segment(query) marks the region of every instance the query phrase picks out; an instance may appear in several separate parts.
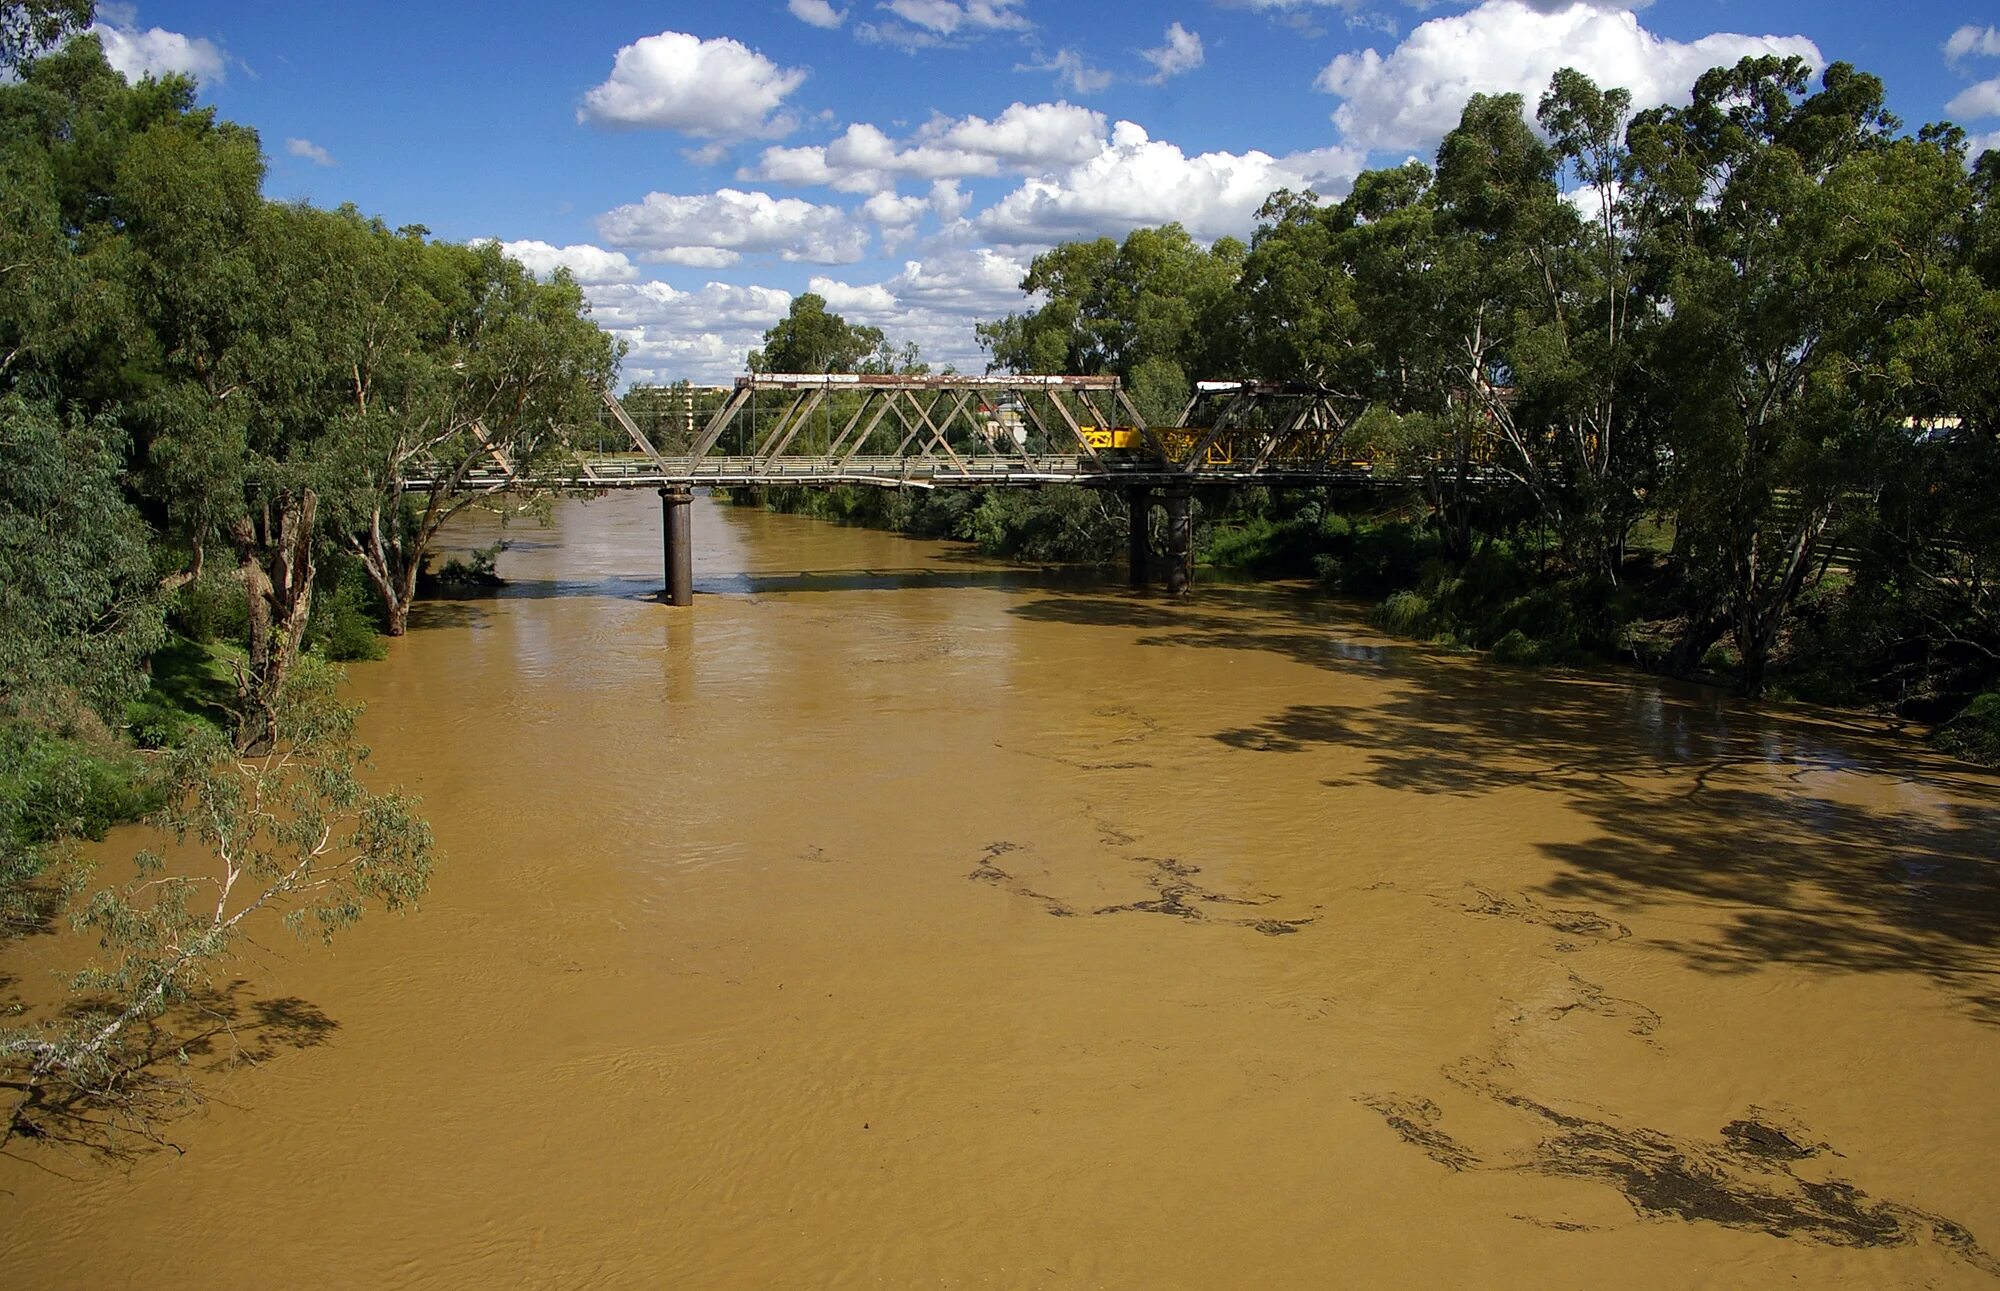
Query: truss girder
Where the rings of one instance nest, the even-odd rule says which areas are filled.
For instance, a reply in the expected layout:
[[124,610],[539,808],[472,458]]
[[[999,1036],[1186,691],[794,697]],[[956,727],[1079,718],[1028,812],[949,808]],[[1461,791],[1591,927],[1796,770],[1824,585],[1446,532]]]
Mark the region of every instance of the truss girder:
[[[669,484],[850,483],[927,487],[1129,482],[1255,483],[1367,478],[1371,469],[1345,442],[1361,406],[1352,398],[1315,386],[1243,382],[1203,383],[1184,407],[1176,427],[1151,427],[1116,376],[801,374],[760,374],[742,376],[683,453],[663,453],[608,389],[602,394],[611,418],[632,446],[626,454],[571,454],[561,466],[527,471],[488,444],[494,470],[473,472],[482,485],[526,484],[587,489]],[[436,483],[417,472],[411,487],[428,488]]]

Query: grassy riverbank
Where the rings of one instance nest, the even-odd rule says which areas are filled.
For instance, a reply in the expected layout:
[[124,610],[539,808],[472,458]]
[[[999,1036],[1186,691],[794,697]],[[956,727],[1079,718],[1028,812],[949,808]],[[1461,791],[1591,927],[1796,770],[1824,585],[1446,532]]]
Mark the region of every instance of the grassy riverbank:
[[[101,838],[110,827],[142,818],[161,804],[158,753],[180,747],[199,734],[231,731],[236,718],[238,673],[248,660],[240,641],[247,627],[242,583],[230,573],[197,579],[174,592],[165,642],[145,660],[145,684],[114,726],[79,706],[56,718],[0,720],[0,925],[32,921],[39,906],[29,890],[52,862],[45,845],[60,838]],[[320,597],[314,604],[305,639],[309,651],[333,663],[380,657],[384,649],[379,610],[358,564],[334,557]]]

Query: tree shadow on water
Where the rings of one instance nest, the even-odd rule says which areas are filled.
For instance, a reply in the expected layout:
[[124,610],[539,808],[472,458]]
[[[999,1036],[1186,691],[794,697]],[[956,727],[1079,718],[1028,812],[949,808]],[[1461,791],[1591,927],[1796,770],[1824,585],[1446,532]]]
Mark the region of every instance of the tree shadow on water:
[[293,996],[256,997],[242,980],[195,991],[142,1028],[135,1027],[113,1062],[100,1071],[60,1083],[50,1082],[31,1090],[14,1080],[0,1080],[9,1104],[18,1103],[12,1122],[0,1136],[0,1151],[48,1165],[42,1154],[23,1151],[30,1144],[105,1161],[124,1162],[164,1147],[179,1151],[169,1136],[174,1123],[212,1098],[199,1085],[199,1076],[271,1060],[283,1052],[327,1045],[341,1024],[310,1002]]
[[1333,748],[1361,752],[1364,766],[1321,781],[1334,791],[1359,781],[1406,793],[1468,797],[1504,791],[1548,793],[1594,828],[1587,840],[1537,844],[1561,871],[1537,890],[1549,899],[1636,911],[1658,903],[1695,901],[1715,911],[1715,927],[1679,940],[1653,940],[1703,971],[1739,973],[1781,962],[1845,972],[1918,972],[1938,980],[1980,1020],[2000,1025],[2000,806],[1993,805],[2000,780],[1936,755],[1877,725],[1845,715],[1748,705],[1712,691],[1641,676],[1552,675],[1513,670],[1466,658],[1439,660],[1398,653],[1369,668],[1395,684],[1367,687],[1360,702],[1293,705],[1260,722],[1214,734],[1232,748],[1298,756]]
[[1415,643],[1385,641],[1360,621],[1360,610],[1282,584],[1213,585],[1185,602],[1167,599],[1157,591],[1116,591],[1100,586],[1069,594],[1053,594],[1013,607],[1009,613],[1026,621],[1089,627],[1111,627],[1144,633],[1134,644],[1151,647],[1254,651],[1275,653],[1312,666],[1358,673],[1389,673],[1405,661],[1447,655],[1444,650]]

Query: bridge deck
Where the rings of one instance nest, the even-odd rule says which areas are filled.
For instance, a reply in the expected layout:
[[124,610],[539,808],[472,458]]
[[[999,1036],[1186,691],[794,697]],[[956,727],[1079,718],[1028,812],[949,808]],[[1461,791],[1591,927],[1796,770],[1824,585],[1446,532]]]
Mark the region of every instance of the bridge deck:
[[[574,490],[710,485],[715,486],[791,485],[813,487],[852,485],[899,488],[1036,487],[1048,484],[1303,484],[1368,481],[1374,477],[1368,467],[1348,464],[1320,467],[1268,463],[1260,467],[1207,463],[1194,471],[1142,461],[1095,461],[1080,455],[1045,454],[1011,457],[964,455],[958,463],[927,457],[857,456],[844,461],[810,457],[755,458],[746,456],[664,457],[658,460],[627,454],[581,456],[568,468],[514,475],[496,469],[474,473],[462,483],[473,489],[519,484]],[[412,479],[412,488],[429,489],[430,480]]]

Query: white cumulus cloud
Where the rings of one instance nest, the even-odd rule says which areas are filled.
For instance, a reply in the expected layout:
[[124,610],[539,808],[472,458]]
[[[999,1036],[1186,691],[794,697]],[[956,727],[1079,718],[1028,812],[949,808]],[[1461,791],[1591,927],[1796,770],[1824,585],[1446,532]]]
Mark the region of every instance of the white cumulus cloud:
[[1994,78],[1972,85],[1955,96],[1946,104],[1946,111],[1955,117],[1976,119],[2000,115],[2000,78]]
[[578,120],[615,128],[647,127],[667,129],[702,138],[768,137],[788,133],[795,123],[777,110],[808,76],[804,69],[783,69],[766,57],[730,38],[701,39],[685,33],[669,31],[641,39],[618,50],[610,77],[585,95]]
[[[622,373],[628,381],[665,382],[683,378],[706,384],[726,383],[742,372],[746,353],[762,344],[763,333],[788,312],[793,293],[773,287],[712,282],[691,292],[664,283],[649,281],[584,285],[596,321],[631,347]],[[959,247],[942,243],[906,260],[899,271],[876,282],[852,282],[827,275],[813,275],[805,285],[850,322],[879,326],[896,345],[914,341],[931,364],[951,363],[966,371],[979,371],[984,363],[973,329],[974,322],[1017,310],[1029,303],[1018,287],[1028,268],[1024,260],[987,247]]]
[[875,7],[888,15],[883,21],[857,24],[856,35],[862,40],[893,45],[908,51],[958,43],[996,31],[1026,31],[1034,25],[1018,11],[1022,0],[884,0]]
[[1170,24],[1165,33],[1162,46],[1140,50],[1141,57],[1153,65],[1155,71],[1150,81],[1157,84],[1200,67],[1206,58],[1200,34],[1187,30],[1177,21]]
[[836,28],[845,20],[846,12],[834,9],[828,0],[788,0],[788,10],[794,17],[813,26],[828,29]]
[[863,258],[868,232],[840,208],[792,198],[776,198],[762,192],[723,188],[712,193],[685,195],[651,192],[640,202],[620,206],[598,217],[599,234],[613,246],[637,252],[642,260],[716,267],[734,263],[742,254],[771,253],[786,261],[825,264],[848,264]]
[[[517,261],[539,278],[546,280],[559,268],[566,268],[579,284],[587,286],[627,282],[639,277],[639,270],[625,254],[588,244],[575,244],[559,247],[540,240],[518,240],[498,243],[502,252]],[[473,245],[479,245],[491,241],[487,239],[473,239]]]
[[831,311],[840,314],[850,322],[871,324],[896,321],[901,309],[898,301],[888,288],[880,284],[852,285],[823,276],[815,276],[808,281],[808,290],[823,297]]
[[107,63],[129,81],[172,74],[186,75],[207,86],[221,83],[225,78],[226,58],[214,42],[155,27],[139,28],[133,11],[128,7],[106,6],[106,16],[115,20],[95,22],[89,30],[101,40]]
[[881,225],[898,227],[912,225],[919,221],[930,208],[929,200],[918,196],[900,196],[891,192],[879,192],[863,203],[860,209],[863,215]]
[[878,7],[915,26],[947,37],[964,29],[1017,30],[1027,28],[1031,24],[1018,10],[1020,0],[908,0],[887,0]]
[[622,371],[625,378],[637,382],[665,382],[683,378],[702,383],[724,383],[741,372],[747,352],[762,344],[762,333],[786,314],[792,295],[777,288],[711,282],[696,291],[681,291],[661,282],[639,282],[586,287],[594,321],[628,344],[629,352]]
[[1955,30],[1945,43],[1944,51],[1947,64],[1955,66],[1969,56],[2000,56],[2000,29],[1990,25],[1983,27],[1973,24],[1967,24]]
[[336,161],[327,149],[307,139],[295,137],[287,137],[284,142],[286,151],[289,155],[310,161],[319,166],[328,167],[336,165]]
[[1370,49],[1339,55],[1318,76],[1315,87],[1344,100],[1332,115],[1345,143],[1368,149],[1421,149],[1431,147],[1456,124],[1466,99],[1473,93],[1520,92],[1531,109],[1556,70],[1567,65],[1578,68],[1603,85],[1629,88],[1636,108],[1655,106],[1685,97],[1702,71],[1755,55],[1801,56],[1816,67],[1824,65],[1818,48],[1804,36],[1753,36],[1719,33],[1684,43],[1646,31],[1632,12],[1579,3],[1547,10],[1516,0],[1486,0],[1473,10],[1423,23],[1386,57]]
[[757,165],[739,173],[739,179],[832,187],[849,192],[871,192],[890,187],[901,177],[931,180],[1000,174],[1003,170],[1032,171],[1088,159],[1103,149],[1107,121],[1102,113],[1061,101],[1035,104],[1014,103],[991,120],[974,115],[959,118],[935,117],[905,140],[893,140],[876,126],[857,122],[827,145],[766,148]]
[[1038,246],[1076,238],[1123,235],[1135,227],[1178,221],[1199,239],[1248,235],[1264,199],[1275,189],[1313,187],[1325,193],[1349,181],[1362,167],[1362,153],[1347,149],[1328,149],[1279,157],[1254,150],[1239,154],[1219,151],[1189,157],[1173,143],[1151,139],[1142,127],[1123,120],[1114,127],[1109,143],[1094,157],[1059,171],[1032,177],[973,219],[978,231],[1003,245]]

